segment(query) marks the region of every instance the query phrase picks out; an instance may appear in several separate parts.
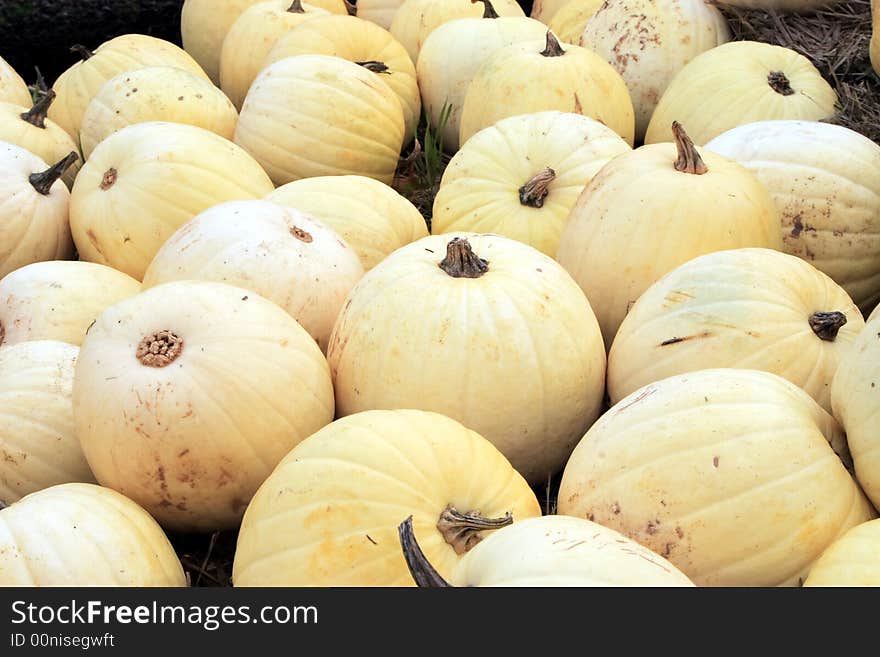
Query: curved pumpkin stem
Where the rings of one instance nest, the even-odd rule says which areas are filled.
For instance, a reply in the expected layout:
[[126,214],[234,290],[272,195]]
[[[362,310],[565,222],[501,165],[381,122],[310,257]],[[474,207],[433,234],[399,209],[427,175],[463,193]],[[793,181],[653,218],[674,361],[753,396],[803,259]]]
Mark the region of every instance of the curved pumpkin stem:
[[411,515],[398,527],[399,540],[411,576],[419,588],[427,588],[452,587],[436,570],[430,563],[418,544],[414,534]]
[[472,4],[479,2],[484,2],[484,13],[482,18],[489,19],[493,19],[501,17],[496,11],[490,0],[471,0]]
[[810,316],[808,321],[813,332],[821,339],[825,341],[834,341],[838,334],[840,328],[846,324],[848,320],[842,312],[836,311],[831,312],[817,312]]
[[467,239],[455,237],[447,245],[447,256],[437,265],[452,278],[478,278],[485,274],[489,269],[487,261],[480,258],[474,253],[470,244]]
[[693,142],[687,134],[681,124],[677,121],[673,121],[672,130],[678,153],[678,156],[674,166],[677,171],[697,175],[702,175],[708,172],[708,169],[697,151]]
[[449,504],[441,515],[436,527],[441,533],[448,544],[453,547],[457,554],[464,554],[482,540],[479,532],[494,530],[512,524],[513,520],[512,514],[508,512],[503,518],[492,519],[481,516],[478,510],[462,513]]
[[524,185],[519,190],[519,197],[521,204],[535,208],[539,208],[543,207],[544,201],[549,193],[549,186],[556,177],[556,173],[551,167],[545,167]]
[[357,16],[357,11],[356,0],[344,0],[344,4],[348,13],[348,15],[353,16]]
[[56,92],[50,88],[43,94],[39,100],[35,102],[31,109],[20,115],[21,119],[38,128],[45,129],[45,122],[49,108],[56,97]]
[[29,177],[29,181],[36,191],[43,195],[49,195],[52,187],[55,183],[73,163],[79,159],[79,155],[75,152],[72,152],[63,159],[45,171],[31,174]]
[[555,35],[549,29],[546,35],[546,47],[540,54],[545,57],[552,57],[563,56],[565,53]]
[[76,44],[70,47],[70,52],[71,52],[80,56],[82,60],[86,60],[92,57],[95,54],[89,49],[81,44]]
[[362,61],[354,62],[358,65],[363,67],[372,72],[379,74],[390,74],[388,66],[383,62],[375,60],[368,60],[366,61]]

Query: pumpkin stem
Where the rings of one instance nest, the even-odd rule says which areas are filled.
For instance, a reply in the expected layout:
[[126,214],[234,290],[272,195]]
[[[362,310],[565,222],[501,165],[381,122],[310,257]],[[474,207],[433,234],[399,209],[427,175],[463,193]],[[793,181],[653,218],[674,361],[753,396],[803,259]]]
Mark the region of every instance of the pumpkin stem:
[[455,237],[448,243],[446,257],[437,265],[452,278],[479,278],[488,271],[488,262],[478,257],[473,251],[467,239]]
[[399,539],[406,562],[411,575],[418,587],[425,588],[435,588],[451,586],[436,570],[430,563],[420,547],[415,537],[412,524],[412,516],[409,516],[398,528]]
[[672,130],[678,153],[678,157],[674,165],[675,169],[680,172],[698,175],[703,175],[709,171],[696,149],[693,142],[687,134],[681,124],[677,121],[673,121]]
[[546,47],[540,54],[546,57],[553,57],[562,56],[566,53],[562,48],[558,40],[552,32],[553,31],[548,30],[546,36]]
[[487,19],[495,19],[500,17],[496,11],[490,0],[471,0],[472,4],[479,2],[484,2],[484,13],[482,18]]
[[512,515],[509,511],[503,518],[492,519],[481,516],[479,510],[471,511],[463,514],[450,505],[448,505],[438,520],[437,527],[448,544],[453,547],[457,554],[464,554],[483,539],[478,532],[497,529],[512,524],[513,520]]
[[292,13],[306,13],[305,9],[303,8],[301,0],[294,0],[290,6],[287,10],[287,12]]
[[543,169],[519,189],[519,196],[521,204],[535,208],[539,208],[543,207],[544,201],[549,192],[549,185],[556,177],[556,173],[550,166]]
[[768,74],[768,82],[770,87],[776,92],[784,96],[794,95],[795,91],[790,85],[790,82],[786,76],[782,71],[773,71]]
[[70,52],[71,52],[80,56],[82,60],[86,60],[92,57],[95,53],[83,45],[79,44],[76,44],[70,47]]
[[118,176],[118,171],[114,168],[109,168],[104,174],[100,186],[101,190],[105,191],[109,189],[114,185],[116,181]]
[[43,195],[49,195],[52,186],[64,173],[71,165],[79,159],[79,155],[75,152],[71,152],[66,157],[43,172],[33,173],[28,177],[31,184],[37,192]]
[[372,72],[379,74],[385,73],[390,75],[389,71],[389,67],[383,62],[374,60],[369,60],[365,61],[354,62]]
[[184,344],[182,339],[171,331],[163,330],[143,338],[136,349],[136,356],[142,364],[149,367],[162,368],[174,362],[180,354]]
[[313,242],[313,236],[306,231],[298,227],[295,226],[290,229],[292,236],[301,241],[307,243]]
[[35,102],[31,109],[20,115],[23,120],[38,128],[45,129],[45,121],[50,106],[56,97],[56,92],[50,89],[43,94],[39,100]]
[[344,0],[344,4],[349,15],[356,16],[357,13],[356,0]]
[[840,328],[846,324],[848,320],[842,312],[836,311],[831,312],[817,312],[810,316],[808,321],[813,332],[821,339],[825,341],[834,341],[838,334]]

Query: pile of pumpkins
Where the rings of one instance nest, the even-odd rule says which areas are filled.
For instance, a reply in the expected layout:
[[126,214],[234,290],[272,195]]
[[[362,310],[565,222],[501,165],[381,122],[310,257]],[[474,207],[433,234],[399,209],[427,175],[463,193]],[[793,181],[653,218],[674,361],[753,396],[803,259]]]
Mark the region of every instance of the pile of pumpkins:
[[[233,577],[235,586],[681,586],[880,585],[880,310],[880,178],[880,144],[831,122],[837,100],[834,89],[801,53],[759,42],[734,42],[720,10],[703,0],[543,0],[527,18],[514,0],[185,0],[181,20],[183,48],[146,35],[120,35],[83,56],[47,89],[31,88],[0,59],[0,516],[0,585],[186,586],[188,580],[165,532],[238,531]],[[435,198],[431,225],[393,185],[402,151],[416,151],[421,118],[451,158]],[[534,492],[561,472],[557,507],[542,506]],[[810,0],[798,0],[782,9],[810,9]]]

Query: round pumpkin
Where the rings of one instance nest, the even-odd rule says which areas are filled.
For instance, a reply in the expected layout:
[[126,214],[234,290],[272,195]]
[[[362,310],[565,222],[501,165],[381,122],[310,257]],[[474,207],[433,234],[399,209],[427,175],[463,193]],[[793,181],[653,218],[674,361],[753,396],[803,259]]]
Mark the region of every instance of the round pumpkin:
[[139,293],[140,283],[126,274],[102,265],[79,261],[46,261],[28,265],[15,270],[0,280],[0,346],[35,340],[53,340],[80,346],[91,324],[106,307]]
[[419,586],[506,587],[694,587],[693,583],[680,571],[665,559],[616,531],[584,519],[559,515],[525,519],[491,533],[464,556],[454,568],[449,583],[442,579],[425,556],[414,536],[411,518],[400,526],[401,545],[413,578]]
[[[36,155],[45,162],[54,163],[62,161],[72,153],[79,154],[79,146],[65,130],[47,118],[47,111],[55,97],[54,91],[50,90],[40,100],[27,106],[0,102],[0,141],[17,145]],[[61,179],[70,189],[82,164],[78,156],[61,175]]]
[[720,135],[706,144],[706,148],[737,161],[750,170],[770,192],[780,215],[783,250],[806,260],[827,274],[845,289],[866,315],[880,300],[880,145],[852,130],[840,126],[812,121],[763,121],[737,127]]
[[100,483],[121,492],[143,506],[165,527],[186,532],[236,528],[252,495],[284,455],[301,440],[332,421],[334,411],[332,386],[326,360],[307,332],[280,307],[251,291],[217,282],[180,281],[154,287],[105,310],[85,338],[76,365],[73,398],[76,432],[91,468]]
[[172,545],[160,527],[150,515],[130,499],[111,490],[89,483],[68,483],[51,487],[31,494],[0,512],[0,586],[129,587],[185,587],[188,581]]
[[604,0],[568,0],[558,11],[554,13],[553,18],[548,24],[550,29],[561,42],[577,44],[588,22],[600,7],[604,5]]
[[54,485],[70,482],[94,482],[93,477],[75,434],[71,396],[75,363],[78,352],[77,346],[55,341],[30,341],[0,348],[0,406],[3,410],[3,421],[0,425],[0,502],[9,505],[26,495]]
[[352,16],[329,16],[317,17],[304,22],[288,32],[278,40],[263,63],[263,68],[288,57],[307,54],[317,54],[339,57],[360,65],[379,76],[397,96],[404,112],[406,142],[413,138],[421,114],[421,101],[415,66],[403,46],[386,30],[371,22]]
[[350,295],[331,336],[328,358],[334,378],[338,413],[342,416],[372,409],[416,408],[442,413],[471,427],[492,442],[529,482],[541,482],[562,467],[573,446],[598,415],[604,391],[605,353],[594,314],[580,289],[556,262],[525,244],[496,235],[450,234],[430,236],[400,249],[366,274]]
[[148,66],[170,66],[183,69],[193,74],[207,79],[207,75],[192,57],[173,43],[147,35],[137,34],[125,34],[105,42],[86,58],[76,63],[62,73],[52,86],[58,97],[49,109],[48,117],[69,133],[78,142],[83,117],[91,101],[107,81],[124,72]]
[[432,228],[434,233],[461,231],[495,233],[526,243],[552,257],[557,253],[560,236],[570,213],[583,189],[606,163],[618,155],[631,151],[630,146],[612,130],[597,121],[577,114],[548,111],[509,117],[475,134],[450,161],[445,171],[433,205]]
[[442,24],[426,38],[419,54],[417,65],[418,83],[431,125],[440,133],[443,149],[451,153],[458,151],[461,113],[467,89],[478,70],[495,51],[521,41],[532,41],[544,38],[546,27],[540,22],[524,17],[501,17],[496,14],[491,3],[484,3],[486,7],[485,17],[459,19]]
[[270,0],[253,6],[244,11],[229,30],[224,40],[221,54],[220,71],[221,88],[237,108],[241,108],[250,87],[262,69],[267,56],[278,39],[291,29],[313,17],[330,14],[324,10],[309,4],[303,4],[301,0]]
[[73,151],[60,162],[50,167],[41,158],[22,147],[0,141],[0,200],[0,260],[0,278],[21,267],[40,261],[70,258],[74,253],[68,218],[70,192],[59,179],[78,156]]
[[807,58],[793,50],[771,44],[748,41],[735,41],[720,45],[695,57],[677,73],[667,87],[653,113],[645,135],[645,143],[669,141],[668,127],[674,119],[687,126],[691,136],[697,144],[703,145],[720,134],[734,127],[758,121],[787,119],[817,121],[834,116],[837,99],[836,92]]
[[568,4],[568,0],[534,0],[530,15],[532,18],[548,24],[561,9]]
[[827,276],[803,260],[771,249],[738,249],[702,255],[674,269],[646,290],[639,298],[624,319],[609,351],[607,384],[610,399],[613,404],[645,385],[677,374],[704,369],[732,367],[767,371],[782,376],[810,394],[826,411],[831,412],[830,389],[834,372],[865,324],[861,314],[846,292]]
[[357,17],[376,23],[385,29],[389,31],[395,12],[406,0],[356,0],[355,5]]
[[214,0],[185,0],[181,14],[181,29],[182,43],[185,51],[197,61],[214,84],[220,85],[220,58],[223,41],[230,28],[246,9],[265,0],[225,0],[221,2]]
[[634,110],[625,82],[606,61],[588,49],[558,42],[552,32],[547,31],[546,40],[520,42],[496,51],[479,69],[468,88],[462,108],[459,142],[463,145],[473,134],[505,118],[521,114],[552,110],[581,114],[600,121],[613,130],[631,145],[634,141]]
[[396,249],[427,236],[428,232],[424,218],[411,202],[387,185],[363,176],[318,176],[299,180],[277,188],[266,200],[293,208],[317,219],[331,228],[356,252],[365,271],[371,269]]
[[560,241],[557,259],[582,287],[596,312],[607,348],[611,346],[615,335],[628,310],[648,287],[669,271],[695,257],[715,251],[746,247],[781,248],[778,216],[769,193],[748,170],[726,158],[696,147],[678,123],[672,125],[676,143],[644,146],[615,158],[598,173],[584,190],[571,212]]
[[25,82],[17,72],[0,56],[0,102],[6,102],[18,105],[29,106],[32,102],[31,94]]
[[[405,47],[413,62],[417,62],[421,48],[427,38],[436,28],[449,21],[466,18],[479,18],[487,12],[482,0],[408,0],[399,7],[394,15],[389,30]],[[512,17],[525,17],[524,11],[516,0],[491,0],[494,12],[501,16]]]
[[81,259],[112,266],[140,280],[149,263],[160,247],[175,230],[205,209],[226,201],[262,198],[275,188],[258,163],[239,146],[205,129],[183,124],[164,122],[147,122],[128,126],[109,136],[97,146],[77,177],[70,199],[70,219],[73,236]]
[[635,109],[636,139],[643,139],[652,115],[663,93],[676,74],[696,56],[730,40],[731,36],[727,21],[717,7],[702,0],[607,0],[587,23],[578,43],[582,46],[592,50],[608,61],[626,82]]
[[574,451],[563,473],[558,502],[559,513],[588,519],[621,532],[669,560],[699,586],[770,586],[799,584],[822,552],[848,529],[877,515],[846,468],[846,438],[837,423],[804,391],[775,374],[743,369],[710,369],[671,377],[637,390],[619,402],[592,426]]
[[364,175],[388,184],[392,182],[404,140],[405,121],[401,104],[394,92],[379,76],[363,67],[340,58],[324,55],[302,55],[282,60],[264,69],[251,88],[237,124],[235,141],[259,161],[277,186],[303,178],[326,175]]
[[804,583],[804,587],[880,587],[880,520],[872,520],[850,529],[829,547],[825,551],[812,567]]
[[88,158],[100,142],[128,125],[153,121],[164,121],[198,126],[232,141],[238,116],[236,109],[225,95],[207,80],[184,70],[172,67],[146,67],[120,74],[105,83],[89,104],[83,117],[80,138],[83,155]]
[[535,494],[497,449],[479,434],[440,414],[411,410],[368,411],[337,420],[294,447],[262,485],[247,508],[238,537],[232,579],[236,587],[277,586],[413,586],[398,540],[396,527],[410,514],[421,544],[440,573],[447,577],[463,555],[494,529],[541,514]]
[[325,352],[337,316],[348,294],[364,273],[358,257],[331,229],[296,210],[267,201],[255,200],[231,202],[215,206],[186,223],[168,239],[158,252],[145,273],[143,284],[144,289],[165,283],[182,280],[204,280],[221,282],[252,290],[280,306],[299,322]]

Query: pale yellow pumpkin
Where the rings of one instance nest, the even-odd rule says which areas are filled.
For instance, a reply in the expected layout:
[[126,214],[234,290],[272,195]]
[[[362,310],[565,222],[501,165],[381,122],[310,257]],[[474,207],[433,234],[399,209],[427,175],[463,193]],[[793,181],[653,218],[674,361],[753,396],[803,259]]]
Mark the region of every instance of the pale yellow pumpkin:
[[[45,162],[54,164],[65,159],[71,152],[79,154],[79,146],[66,131],[46,117],[46,113],[55,96],[52,90],[39,101],[26,107],[21,105],[0,102],[0,141],[17,145],[36,155]],[[81,160],[78,156],[61,175],[61,179],[70,189],[81,166]]]
[[771,44],[748,41],[735,41],[720,45],[695,57],[677,73],[667,87],[653,113],[645,135],[645,144],[670,141],[668,127],[674,119],[685,125],[695,143],[703,145],[720,134],[737,126],[758,121],[787,119],[816,121],[834,116],[837,93],[808,59],[794,50]]
[[74,432],[73,408],[71,398],[75,363],[78,352],[77,346],[55,341],[30,341],[0,348],[0,406],[3,410],[3,421],[0,425],[0,502],[9,505],[26,495],[57,484],[72,482],[94,482],[93,477]]
[[337,232],[358,255],[364,270],[369,270],[398,248],[427,236],[428,232],[424,218],[412,203],[389,186],[372,179],[361,176],[320,176],[299,180],[280,187],[268,196],[267,200],[296,209],[316,218]]
[[561,42],[577,44],[587,23],[600,7],[604,4],[604,0],[568,0],[560,9],[553,14],[553,18],[548,24],[550,29],[558,38]]
[[696,56],[730,40],[731,36],[726,18],[716,7],[703,0],[607,0],[586,24],[579,41],[580,45],[592,50],[607,60],[626,82],[634,107],[636,119],[636,139],[643,139],[653,112],[665,90],[676,74]]
[[81,259],[110,265],[140,280],[157,250],[174,231],[193,217],[211,206],[227,201],[260,198],[274,190],[271,181],[257,162],[237,145],[205,129],[183,124],[164,122],[147,122],[128,126],[108,137],[97,146],[79,174],[71,194],[70,217],[72,232]]
[[262,64],[262,69],[287,57],[308,54],[317,54],[339,57],[361,65],[378,75],[396,94],[402,106],[404,114],[406,142],[414,137],[421,110],[421,100],[415,67],[404,47],[386,30],[371,22],[351,16],[321,16],[304,22],[288,32],[278,40]]
[[552,257],[557,253],[560,236],[570,213],[585,186],[608,161],[631,150],[630,146],[611,129],[594,120],[577,114],[548,111],[509,117],[475,134],[452,159],[445,170],[433,207],[432,230],[435,234],[458,231],[496,233],[528,244]]
[[187,531],[204,531],[236,527],[253,493],[292,446],[333,420],[333,391],[326,359],[306,331],[280,307],[251,291],[220,283],[182,280],[154,287],[105,310],[85,338],[76,365],[73,398],[76,432],[96,480],[141,504],[165,527]]
[[467,90],[462,110],[459,140],[462,145],[475,133],[505,118],[521,114],[552,110],[581,114],[600,121],[613,130],[631,145],[634,141],[634,110],[625,82],[606,61],[588,49],[558,42],[552,32],[547,31],[546,40],[520,42],[495,51],[478,70]]
[[249,7],[234,23],[224,39],[220,63],[220,86],[239,111],[250,87],[262,69],[267,56],[279,38],[291,29],[313,17],[330,14],[329,12],[309,4],[304,4],[299,0],[292,3],[288,0],[271,0]]
[[129,125],[153,121],[163,121],[193,125],[213,132],[229,140],[233,139],[238,113],[227,97],[207,80],[181,69],[170,67],[146,67],[123,73],[111,79],[102,87],[89,104],[83,117],[80,138],[83,155],[88,159],[98,144],[112,134]]
[[806,260],[830,276],[845,289],[866,315],[880,300],[880,145],[852,130],[840,126],[812,121],[763,121],[736,127],[708,142],[705,148],[737,161],[751,171],[770,192],[780,215],[784,251]]
[[300,212],[269,201],[255,200],[231,202],[214,206],[185,224],[169,238],[155,256],[145,274],[143,289],[169,282],[181,280],[202,280],[222,282],[251,290],[276,303],[301,324],[325,352],[337,316],[349,292],[363,275],[364,271],[357,256],[332,229]]
[[52,86],[58,97],[49,109],[48,117],[69,133],[78,142],[83,117],[89,104],[105,83],[121,73],[148,66],[170,66],[183,69],[195,75],[208,79],[205,73],[194,59],[176,45],[164,40],[141,34],[126,34],[112,39],[99,46],[88,58],[76,63],[62,73]]
[[608,348],[628,310],[648,287],[669,271],[695,257],[716,251],[745,247],[782,248],[778,215],[768,192],[748,170],[726,158],[695,147],[680,125],[675,124],[670,134],[675,133],[676,143],[644,146],[614,159],[599,172],[584,190],[572,211],[561,238],[557,259],[582,287],[597,315]]
[[624,534],[665,557],[700,586],[770,586],[799,584],[825,549],[850,528],[877,515],[846,468],[846,439],[840,427],[807,393],[775,374],[743,369],[709,369],[671,377],[639,389],[616,404],[586,433],[566,465],[559,493],[558,512],[593,520]]
[[467,90],[474,76],[482,65],[495,51],[518,42],[543,39],[547,28],[538,21],[523,17],[495,17],[490,20],[485,17],[458,19],[442,24],[427,37],[420,51],[417,64],[418,83],[429,119],[436,130],[441,128],[442,148],[451,154],[459,149],[459,137],[461,113]]
[[31,264],[20,268],[0,279],[0,346],[36,340],[53,340],[80,346],[90,326],[105,308],[138,293],[141,284],[126,274],[102,265],[79,261],[47,261]]
[[38,156],[22,147],[0,141],[0,233],[0,278],[21,267],[40,261],[71,258],[74,253],[68,218],[70,193],[59,179],[65,169],[78,155],[72,152],[67,158],[50,166]]
[[357,17],[376,23],[385,29],[390,30],[394,15],[405,0],[357,0],[355,5]]
[[173,547],[155,520],[133,501],[109,489],[86,483],[69,483],[51,487],[29,495],[0,512],[0,586],[49,587],[186,587],[187,579]]
[[595,316],[581,290],[555,261],[525,244],[499,236],[462,233],[430,236],[399,249],[367,274],[353,290],[335,326],[328,353],[335,384],[338,413],[342,416],[372,409],[416,408],[442,413],[467,425],[491,441],[529,482],[541,482],[562,467],[573,446],[598,415],[604,391],[605,354]]
[[[584,519],[559,514],[525,519],[491,533],[464,556],[454,568],[449,582],[436,582],[441,586],[480,587],[694,587],[693,583],[671,563],[633,540],[614,530]],[[414,578],[433,568],[416,542],[411,540],[409,524],[401,527],[401,543]]]
[[181,32],[183,47],[200,65],[214,84],[220,85],[220,57],[223,41],[230,28],[246,9],[265,0],[225,0],[221,2],[214,0],[185,0],[181,14]]
[[784,377],[810,394],[826,411],[831,412],[830,390],[834,372],[864,326],[862,315],[845,291],[826,275],[799,258],[769,249],[738,249],[702,255],[678,267],[645,290],[624,319],[610,349],[607,384],[612,404],[650,383],[677,374],[704,369],[730,367],[767,371]]
[[29,106],[32,101],[31,94],[25,82],[17,72],[0,56],[0,102],[6,102],[18,105]]
[[[480,0],[406,0],[394,15],[389,30],[406,48],[413,62],[417,62],[421,48],[431,32],[446,22],[464,18],[480,18],[485,12],[484,3]],[[499,16],[512,17],[525,17],[523,10],[516,0],[490,0],[494,10]]]
[[[420,543],[441,575],[448,576],[464,554],[494,528],[540,515],[541,510],[533,491],[497,449],[478,433],[440,414],[411,410],[368,411],[340,419],[308,438],[290,452],[258,490],[245,513],[236,548],[233,575],[234,586],[413,586],[398,540],[397,526],[411,514]],[[486,519],[468,517],[471,512]]]
[[302,55],[282,60],[264,69],[251,88],[237,124],[235,141],[259,161],[277,186],[299,179],[324,175],[364,175],[388,184],[392,182],[404,140],[405,121],[401,104],[392,89],[377,75],[363,67],[340,58],[324,55]]
[[568,4],[568,0],[534,0],[530,16],[535,19],[548,24],[561,9]]
[[872,520],[850,529],[829,547],[825,551],[812,567],[803,586],[808,587],[880,587],[880,520]]

